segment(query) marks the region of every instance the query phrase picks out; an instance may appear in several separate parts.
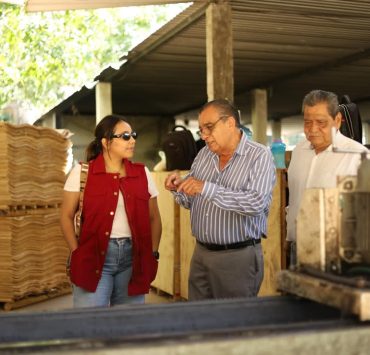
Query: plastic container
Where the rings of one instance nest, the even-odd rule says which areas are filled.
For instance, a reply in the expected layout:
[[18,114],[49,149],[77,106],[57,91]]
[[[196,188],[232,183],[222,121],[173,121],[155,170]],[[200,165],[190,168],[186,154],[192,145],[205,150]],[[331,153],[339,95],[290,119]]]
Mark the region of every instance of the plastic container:
[[282,169],[286,169],[285,160],[285,156],[286,146],[282,141],[281,139],[274,139],[272,144],[271,147],[271,152],[272,152],[276,168]]

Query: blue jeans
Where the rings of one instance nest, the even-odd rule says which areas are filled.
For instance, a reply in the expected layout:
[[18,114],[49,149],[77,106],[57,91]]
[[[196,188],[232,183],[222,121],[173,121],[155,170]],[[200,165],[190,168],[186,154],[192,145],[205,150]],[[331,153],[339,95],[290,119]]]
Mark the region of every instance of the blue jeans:
[[105,261],[102,272],[102,276],[95,292],[89,292],[73,284],[73,302],[75,308],[84,307],[107,307],[121,304],[144,303],[145,295],[131,296],[128,295],[128,284],[131,277],[132,269],[132,243],[131,238],[124,238],[116,239],[112,238],[109,242]]

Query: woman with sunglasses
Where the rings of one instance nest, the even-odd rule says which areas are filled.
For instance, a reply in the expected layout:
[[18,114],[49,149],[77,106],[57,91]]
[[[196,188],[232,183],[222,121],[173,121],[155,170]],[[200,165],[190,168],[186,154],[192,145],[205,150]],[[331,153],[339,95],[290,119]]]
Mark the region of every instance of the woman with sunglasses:
[[81,165],[77,164],[72,170],[65,184],[61,214],[61,224],[64,236],[71,251],[70,276],[73,286],[73,297],[74,307],[89,307],[110,306],[129,303],[143,303],[145,294],[149,292],[150,284],[155,278],[159,257],[158,250],[162,227],[157,201],[158,191],[147,168],[142,164],[129,161],[133,157],[137,134],[123,118],[115,115],[108,115],[100,121],[95,130],[95,138],[89,145],[87,149],[88,170],[86,183],[83,193],[83,205],[81,219],[80,236],[77,240],[74,223],[74,218],[80,202],[80,187]]

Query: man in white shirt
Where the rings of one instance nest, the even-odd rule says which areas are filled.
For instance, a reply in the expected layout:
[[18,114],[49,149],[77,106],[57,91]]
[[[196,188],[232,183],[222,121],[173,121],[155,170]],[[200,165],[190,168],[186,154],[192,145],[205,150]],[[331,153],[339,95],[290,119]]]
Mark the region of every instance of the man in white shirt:
[[305,188],[331,188],[336,187],[337,181],[337,176],[346,175],[357,175],[357,171],[361,158],[360,154],[344,153],[334,153],[332,150],[332,129],[334,126],[336,130],[335,139],[335,145],[341,150],[355,150],[362,151],[366,148],[359,143],[341,134],[339,130],[341,122],[341,115],[337,96],[333,93],[321,90],[313,90],[306,95],[303,101],[302,108],[304,119],[304,131],[306,139],[297,144],[292,153],[292,157],[288,170],[289,204],[287,211],[287,240],[291,242],[290,259],[290,265],[296,265],[296,220],[300,206],[302,195]]

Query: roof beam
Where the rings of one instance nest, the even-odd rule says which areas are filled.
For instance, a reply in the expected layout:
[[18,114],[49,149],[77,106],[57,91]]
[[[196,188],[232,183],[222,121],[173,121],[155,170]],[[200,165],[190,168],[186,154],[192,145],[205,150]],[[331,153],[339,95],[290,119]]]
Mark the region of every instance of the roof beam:
[[261,88],[262,87],[270,87],[281,83],[287,81],[299,78],[299,77],[312,74],[316,74],[321,71],[337,67],[348,64],[366,58],[370,58],[370,48],[367,48],[360,51],[341,58],[337,58],[306,69],[291,73],[272,80],[260,83],[261,84],[251,86],[246,89],[248,91],[257,87]]

